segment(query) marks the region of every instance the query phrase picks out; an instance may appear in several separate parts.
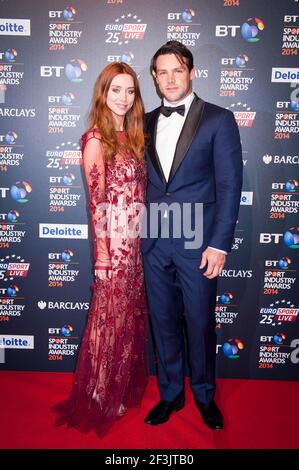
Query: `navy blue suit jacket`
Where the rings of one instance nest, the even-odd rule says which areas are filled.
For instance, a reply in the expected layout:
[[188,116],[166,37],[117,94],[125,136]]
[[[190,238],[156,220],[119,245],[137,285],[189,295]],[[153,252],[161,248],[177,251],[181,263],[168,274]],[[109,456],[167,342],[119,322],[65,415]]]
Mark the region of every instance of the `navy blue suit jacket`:
[[[242,156],[239,132],[233,113],[221,107],[205,102],[195,95],[178,141],[168,181],[166,182],[155,146],[157,123],[160,112],[160,107],[147,114],[145,131],[147,139],[146,156],[148,167],[148,182],[146,203],[148,217],[150,204],[155,203],[159,204],[163,202],[168,204],[203,203],[203,243],[201,248],[193,249],[185,249],[186,238],[182,236],[173,240],[176,245],[176,249],[184,256],[190,258],[197,258],[208,245],[226,251],[230,251],[239,208],[242,183]],[[142,249],[145,254],[153,245],[154,239],[149,236],[150,220],[147,224],[148,232],[142,242]],[[165,146],[167,146],[167,136],[165,136]]]

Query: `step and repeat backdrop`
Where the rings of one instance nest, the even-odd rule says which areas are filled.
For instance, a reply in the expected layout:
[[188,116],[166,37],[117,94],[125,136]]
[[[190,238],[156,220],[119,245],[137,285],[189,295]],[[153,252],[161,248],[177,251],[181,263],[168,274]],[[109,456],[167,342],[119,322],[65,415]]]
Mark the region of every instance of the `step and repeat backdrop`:
[[0,368],[6,370],[73,371],[91,298],[92,258],[85,183],[83,179],[80,137],[84,131],[94,83],[101,69],[109,62],[122,61],[132,66],[138,74],[147,112],[157,106],[159,101],[149,70],[150,59],[160,45],[171,39],[180,40],[194,53],[196,73],[194,89],[203,99],[232,110],[239,125],[243,148],[244,180],[239,219],[230,256],[220,279],[216,307],[218,377],[297,380],[299,376],[299,297],[297,280],[299,245],[299,153],[299,0],[163,0],[74,0],[69,4],[61,0],[0,0],[0,199]]

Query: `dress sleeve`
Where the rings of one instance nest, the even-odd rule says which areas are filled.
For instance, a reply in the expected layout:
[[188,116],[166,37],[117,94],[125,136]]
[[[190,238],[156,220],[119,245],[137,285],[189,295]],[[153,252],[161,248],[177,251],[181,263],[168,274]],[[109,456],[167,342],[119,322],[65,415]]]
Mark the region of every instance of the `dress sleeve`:
[[89,204],[91,219],[93,230],[93,239],[95,266],[95,270],[106,270],[111,269],[111,262],[109,252],[109,242],[107,234],[107,224],[105,184],[105,163],[102,144],[100,138],[96,132],[92,131],[83,136],[83,148],[82,146],[84,171],[87,183],[89,195]]

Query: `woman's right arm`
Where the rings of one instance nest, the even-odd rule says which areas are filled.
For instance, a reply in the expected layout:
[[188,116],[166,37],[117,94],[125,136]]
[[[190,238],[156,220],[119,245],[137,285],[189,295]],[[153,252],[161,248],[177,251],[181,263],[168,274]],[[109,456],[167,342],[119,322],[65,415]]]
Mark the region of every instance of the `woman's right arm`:
[[105,163],[102,144],[100,139],[94,135],[93,130],[89,139],[87,133],[87,141],[83,150],[83,165],[89,193],[89,204],[93,229],[94,252],[95,264],[95,271],[97,277],[104,278],[111,277],[111,262],[109,252],[109,246],[107,234],[106,200],[105,187]]

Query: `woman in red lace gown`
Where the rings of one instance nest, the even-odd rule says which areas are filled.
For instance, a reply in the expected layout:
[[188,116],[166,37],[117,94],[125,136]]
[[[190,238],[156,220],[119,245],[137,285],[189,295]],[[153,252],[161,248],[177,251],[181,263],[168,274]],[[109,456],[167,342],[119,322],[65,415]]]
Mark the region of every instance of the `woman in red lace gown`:
[[126,63],[113,63],[106,66],[96,81],[90,116],[90,130],[82,136],[83,163],[89,194],[89,205],[93,232],[95,267],[95,281],[93,285],[93,294],[86,328],[84,333],[70,397],[53,408],[59,414],[55,425],[66,423],[84,432],[94,429],[101,438],[116,419],[124,414],[128,407],[140,405],[147,379],[146,338],[147,311],[140,246],[140,225],[146,186],[146,169],[143,157],[144,138],[143,131],[143,116],[144,110],[136,74]]

